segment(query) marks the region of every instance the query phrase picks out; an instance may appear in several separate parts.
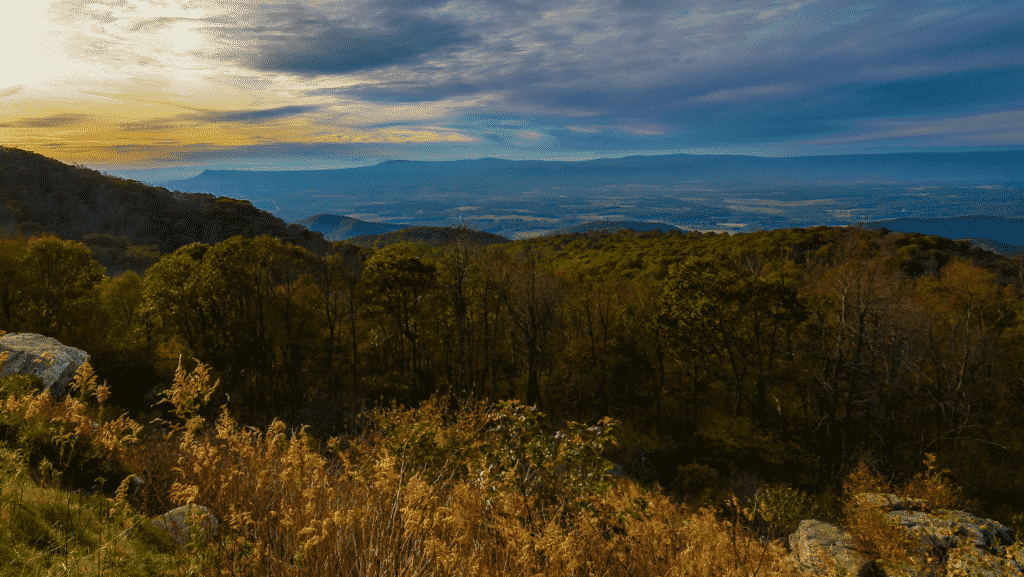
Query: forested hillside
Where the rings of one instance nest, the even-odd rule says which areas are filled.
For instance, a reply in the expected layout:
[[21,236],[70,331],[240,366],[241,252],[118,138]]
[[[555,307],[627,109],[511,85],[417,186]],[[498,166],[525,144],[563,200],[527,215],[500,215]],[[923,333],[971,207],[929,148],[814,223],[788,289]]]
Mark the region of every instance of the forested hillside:
[[350,244],[367,247],[378,247],[401,242],[419,242],[435,246],[460,243],[486,245],[509,242],[509,239],[497,234],[469,229],[464,227],[435,227],[417,226],[380,234],[362,235],[350,238],[345,241]]
[[298,225],[291,225],[265,211],[253,207],[248,201],[210,195],[181,193],[103,174],[85,167],[71,166],[38,154],[14,148],[0,147],[0,228],[10,235],[20,233],[32,235],[48,232],[62,238],[83,241],[111,274],[132,270],[140,274],[161,256],[193,242],[216,243],[236,235],[253,236],[264,234],[282,239],[322,255],[329,245],[320,233],[311,232]]

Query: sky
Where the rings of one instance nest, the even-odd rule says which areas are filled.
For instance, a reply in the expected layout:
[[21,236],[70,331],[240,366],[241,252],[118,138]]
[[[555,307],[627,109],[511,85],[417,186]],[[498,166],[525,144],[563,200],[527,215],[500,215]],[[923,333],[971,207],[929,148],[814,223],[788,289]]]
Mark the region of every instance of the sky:
[[233,0],[22,0],[6,4],[0,28],[0,143],[120,175],[174,178],[195,174],[206,168],[283,169],[361,166],[389,159],[438,160],[492,157],[511,159],[585,159],[639,154],[706,153],[770,156],[925,151],[1005,150],[1024,147],[1024,12],[1019,1],[897,1],[889,2],[725,0],[705,3],[663,0],[354,0],[346,2]]

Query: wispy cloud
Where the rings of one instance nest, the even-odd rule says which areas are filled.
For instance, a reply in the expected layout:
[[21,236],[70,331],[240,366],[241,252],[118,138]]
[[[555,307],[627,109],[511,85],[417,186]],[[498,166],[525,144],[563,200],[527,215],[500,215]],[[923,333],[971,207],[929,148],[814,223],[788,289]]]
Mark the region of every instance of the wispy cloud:
[[282,106],[270,109],[258,110],[228,111],[215,111],[206,113],[201,115],[202,119],[207,122],[260,122],[288,116],[293,116],[317,110],[320,107],[314,106],[308,106],[292,105],[290,106]]
[[0,127],[9,128],[29,128],[38,129],[68,127],[85,123],[88,119],[88,115],[82,114],[59,114],[50,116],[38,118],[24,118],[4,123],[0,123]]
[[927,146],[959,146],[965,144],[986,145],[1021,145],[1024,141],[1024,109],[1019,109],[985,114],[908,119],[880,119],[863,121],[847,135],[809,140],[806,144],[842,144],[871,141],[916,140]]
[[13,95],[19,92],[25,88],[23,84],[0,89],[0,98]]
[[757,98],[758,99],[764,98],[781,97],[799,92],[802,85],[790,83],[782,84],[744,87],[732,89],[720,90],[702,95],[694,99],[699,102],[716,102]]

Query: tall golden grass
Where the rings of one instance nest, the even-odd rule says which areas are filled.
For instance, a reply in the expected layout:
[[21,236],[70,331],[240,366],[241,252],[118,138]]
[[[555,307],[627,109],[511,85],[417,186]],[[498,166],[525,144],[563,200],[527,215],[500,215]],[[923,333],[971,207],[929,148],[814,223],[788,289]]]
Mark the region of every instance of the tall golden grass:
[[[472,403],[453,416],[431,400],[418,409],[378,412],[378,426],[359,438],[318,440],[277,420],[264,431],[237,425],[223,406],[216,422],[207,422],[199,415],[214,388],[202,363],[188,374],[180,365],[164,399],[174,407],[175,422],[154,421],[148,429],[123,416],[92,426],[91,416],[101,416],[107,392],[85,364],[72,385],[81,393],[58,404],[42,393],[9,398],[1,406],[5,415],[63,425],[62,434],[100,444],[147,482],[135,507],[127,501],[127,479],[112,498],[95,497],[93,538],[83,526],[71,537],[92,545],[64,547],[64,560],[48,561],[32,572],[29,553],[12,553],[22,574],[134,575],[138,574],[290,576],[408,575],[450,576],[670,576],[781,577],[801,574],[788,564],[784,540],[757,535],[751,528],[755,514],[732,495],[725,508],[692,510],[629,480],[594,473],[602,462],[595,450],[612,438],[610,418],[591,428],[572,423],[550,439],[537,437],[537,413],[513,402],[495,407]],[[846,523],[864,551],[882,560],[907,559],[911,547],[906,532],[874,512],[847,501]],[[216,536],[178,549],[157,537],[145,517],[189,502],[204,505],[220,522]],[[930,469],[907,487],[939,504],[956,494]],[[889,489],[863,465],[847,479],[847,494]],[[18,519],[17,506],[27,498],[22,494],[0,493],[0,520]],[[96,562],[97,550],[108,556],[105,564]],[[836,575],[834,564],[822,574]]]

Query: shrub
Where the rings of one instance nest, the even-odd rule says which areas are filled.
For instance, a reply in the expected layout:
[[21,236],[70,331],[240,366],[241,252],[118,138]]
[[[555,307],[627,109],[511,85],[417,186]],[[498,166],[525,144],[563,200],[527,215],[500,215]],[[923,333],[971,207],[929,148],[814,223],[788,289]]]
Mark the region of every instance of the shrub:
[[[132,474],[113,453],[113,445],[100,441],[105,433],[110,433],[112,439],[119,439],[113,432],[126,426],[123,420],[114,421],[106,431],[84,414],[86,407],[81,401],[69,395],[63,402],[55,402],[47,394],[27,395],[17,393],[25,388],[26,380],[17,378],[4,378],[4,388],[9,394],[0,407],[0,431],[11,448],[19,450],[31,466],[40,469],[47,481],[64,483],[68,486],[78,488],[92,488],[99,478],[107,479],[103,490],[112,491],[122,479]],[[97,386],[89,364],[85,363],[76,376],[71,389],[81,391],[82,398],[97,397],[101,406],[107,395],[105,386]]]
[[0,401],[12,397],[20,397],[26,394],[42,390],[44,387],[44,383],[39,377],[28,375],[14,375],[0,377]]
[[483,484],[489,499],[500,491],[513,491],[528,499],[536,499],[538,510],[526,513],[537,522],[557,517],[559,525],[566,529],[566,519],[588,507],[593,497],[603,494],[612,485],[608,473],[611,463],[601,457],[604,446],[614,440],[612,433],[617,423],[607,418],[592,427],[570,421],[565,429],[552,435],[542,425],[545,414],[515,401],[503,401],[490,408],[481,403],[465,407],[456,421],[446,424],[442,408],[444,402],[433,396],[418,409],[404,410],[376,411],[374,443],[396,457],[414,473],[422,473],[431,479],[449,475],[453,481],[488,478]]
[[773,538],[790,534],[796,530],[802,520],[815,518],[819,517],[822,509],[818,502],[804,492],[779,484],[764,488],[759,492],[757,504],[757,514],[763,521],[769,534]]
[[919,569],[919,562],[910,555],[916,545],[908,531],[888,518],[883,511],[872,505],[861,505],[855,497],[861,493],[891,493],[891,486],[873,471],[862,459],[845,480],[843,485],[845,498],[843,510],[846,521],[846,527],[857,544],[860,551],[880,561],[884,565],[911,559],[912,565]]
[[935,454],[927,453],[923,462],[927,468],[925,472],[917,474],[902,487],[899,492],[904,496],[917,498],[926,500],[932,508],[969,510],[976,508],[976,504],[966,499],[961,489],[953,485],[948,477],[949,469],[936,470],[934,463],[936,458]]

